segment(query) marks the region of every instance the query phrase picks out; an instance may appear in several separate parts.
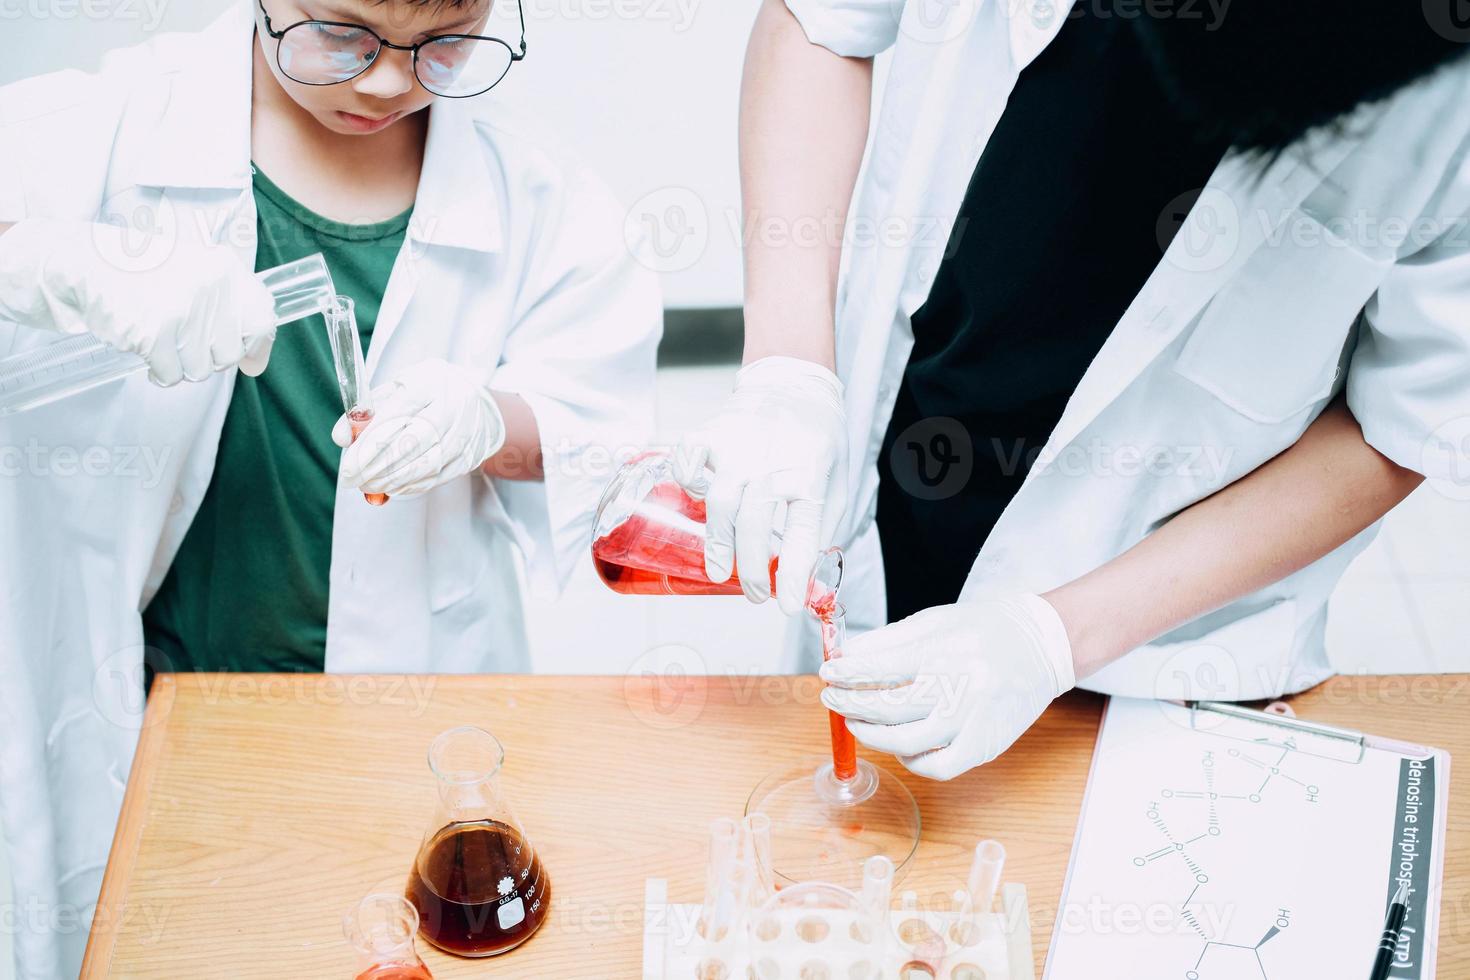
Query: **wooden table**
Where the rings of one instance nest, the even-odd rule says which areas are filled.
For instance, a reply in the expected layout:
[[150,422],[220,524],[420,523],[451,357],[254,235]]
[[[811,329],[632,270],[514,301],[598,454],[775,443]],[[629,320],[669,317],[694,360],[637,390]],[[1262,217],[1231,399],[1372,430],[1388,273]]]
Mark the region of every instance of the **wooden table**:
[[[673,901],[699,901],[709,821],[741,814],[749,789],[775,765],[827,749],[827,728],[815,677],[700,678],[483,676],[412,677],[237,675],[161,675],[153,690],[87,953],[83,978],[350,978],[353,959],[340,933],[340,915],[368,891],[400,891],[432,809],[434,785],[424,754],[433,734],[457,724],[475,724],[493,730],[508,749],[503,785],[553,878],[553,913],[537,935],[512,955],[487,961],[456,960],[419,945],[438,980],[476,976],[554,980],[633,978],[640,976],[644,880],[664,876]],[[1009,848],[1005,878],[1027,884],[1038,968],[1050,937],[1103,700],[1077,691],[1057,703],[1001,760],[945,785],[904,776],[924,814],[924,841],[904,886],[925,894],[962,878],[975,840],[994,835]],[[1300,716],[1440,746],[1455,754],[1439,965],[1441,980],[1470,979],[1470,676],[1337,678],[1291,701]],[[869,756],[894,772],[893,760]]]

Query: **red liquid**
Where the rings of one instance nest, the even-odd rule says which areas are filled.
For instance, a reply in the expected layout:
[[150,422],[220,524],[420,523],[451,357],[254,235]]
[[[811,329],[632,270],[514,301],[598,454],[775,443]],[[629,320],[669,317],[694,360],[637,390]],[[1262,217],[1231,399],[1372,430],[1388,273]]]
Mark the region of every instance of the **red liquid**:
[[[693,530],[669,527],[636,514],[593,543],[594,564],[603,582],[616,592],[637,595],[738,595],[743,592],[737,567],[728,582],[711,582],[705,572],[703,536]],[[647,498],[648,503],[678,513],[699,526],[706,522],[705,501],[690,498],[677,483],[669,482],[655,486]],[[775,574],[778,560],[773,558],[769,570],[773,595],[775,591]]]
[[[847,728],[846,720],[841,714],[828,710],[835,777],[842,781],[851,781],[857,774],[857,759],[855,739]],[[828,602],[814,604],[814,610],[820,615],[824,662],[842,655],[837,646],[837,628],[830,617],[836,606],[835,596]]]
[[389,964],[372,967],[357,976],[356,980],[433,980],[432,975],[425,966],[409,966],[398,964]]
[[[369,409],[358,409],[348,413],[352,439],[355,440],[373,419],[374,413]],[[388,495],[377,493],[364,493],[365,500],[372,506],[384,506],[388,501]]]
[[407,896],[419,912],[423,937],[447,952],[465,956],[487,956],[506,951],[529,938],[543,922],[549,908],[549,880],[527,843],[513,828],[501,823],[487,820],[452,824],[440,830],[421,851],[407,887]]

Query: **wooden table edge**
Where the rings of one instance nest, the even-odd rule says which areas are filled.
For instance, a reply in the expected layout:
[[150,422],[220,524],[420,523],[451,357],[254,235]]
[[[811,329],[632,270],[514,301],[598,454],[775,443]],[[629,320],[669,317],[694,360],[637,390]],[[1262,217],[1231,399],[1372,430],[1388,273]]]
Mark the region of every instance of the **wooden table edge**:
[[141,842],[153,776],[158,770],[156,762],[166,742],[166,732],[177,688],[174,678],[166,673],[156,677],[149,693],[138,745],[135,752],[94,915],[94,928],[90,931],[79,978],[108,977],[118,932],[116,928],[95,929],[95,922],[116,923],[121,921],[120,911],[125,904],[133,867]]

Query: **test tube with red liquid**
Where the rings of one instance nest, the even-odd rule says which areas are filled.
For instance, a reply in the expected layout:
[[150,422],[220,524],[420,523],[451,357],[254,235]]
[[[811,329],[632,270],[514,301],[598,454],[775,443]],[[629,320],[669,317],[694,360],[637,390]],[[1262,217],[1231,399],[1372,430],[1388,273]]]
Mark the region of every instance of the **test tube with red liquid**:
[[[352,441],[356,440],[374,417],[370,390],[367,384],[364,354],[356,320],[354,301],[349,297],[339,295],[324,313],[340,393],[351,431]],[[389,498],[386,494],[365,492],[364,496],[369,505],[380,506],[386,504]]]
[[[834,774],[837,779],[844,782],[852,781],[857,775],[856,743],[843,716],[828,709],[832,749]],[[828,661],[841,657],[845,636],[845,607],[835,600],[818,613],[824,661]]]
[[[666,453],[648,452],[634,458],[620,469],[604,493],[597,510],[592,551],[596,571],[609,588],[627,595],[739,595],[743,591],[738,567],[726,582],[713,582],[705,571],[706,502],[691,497],[675,479],[672,459]],[[807,605],[818,616],[834,603],[843,568],[842,551],[833,547],[821,555],[808,580]],[[779,558],[772,558],[766,570],[773,595]]]

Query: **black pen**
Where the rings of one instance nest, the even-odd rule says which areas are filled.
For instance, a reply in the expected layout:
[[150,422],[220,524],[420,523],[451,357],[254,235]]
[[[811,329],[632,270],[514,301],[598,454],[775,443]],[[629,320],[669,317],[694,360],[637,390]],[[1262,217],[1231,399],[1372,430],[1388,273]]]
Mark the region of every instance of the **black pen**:
[[1401,880],[1397,891],[1389,907],[1385,925],[1369,980],[1387,980],[1397,949],[1407,910],[1407,901],[1411,890],[1406,880]]

